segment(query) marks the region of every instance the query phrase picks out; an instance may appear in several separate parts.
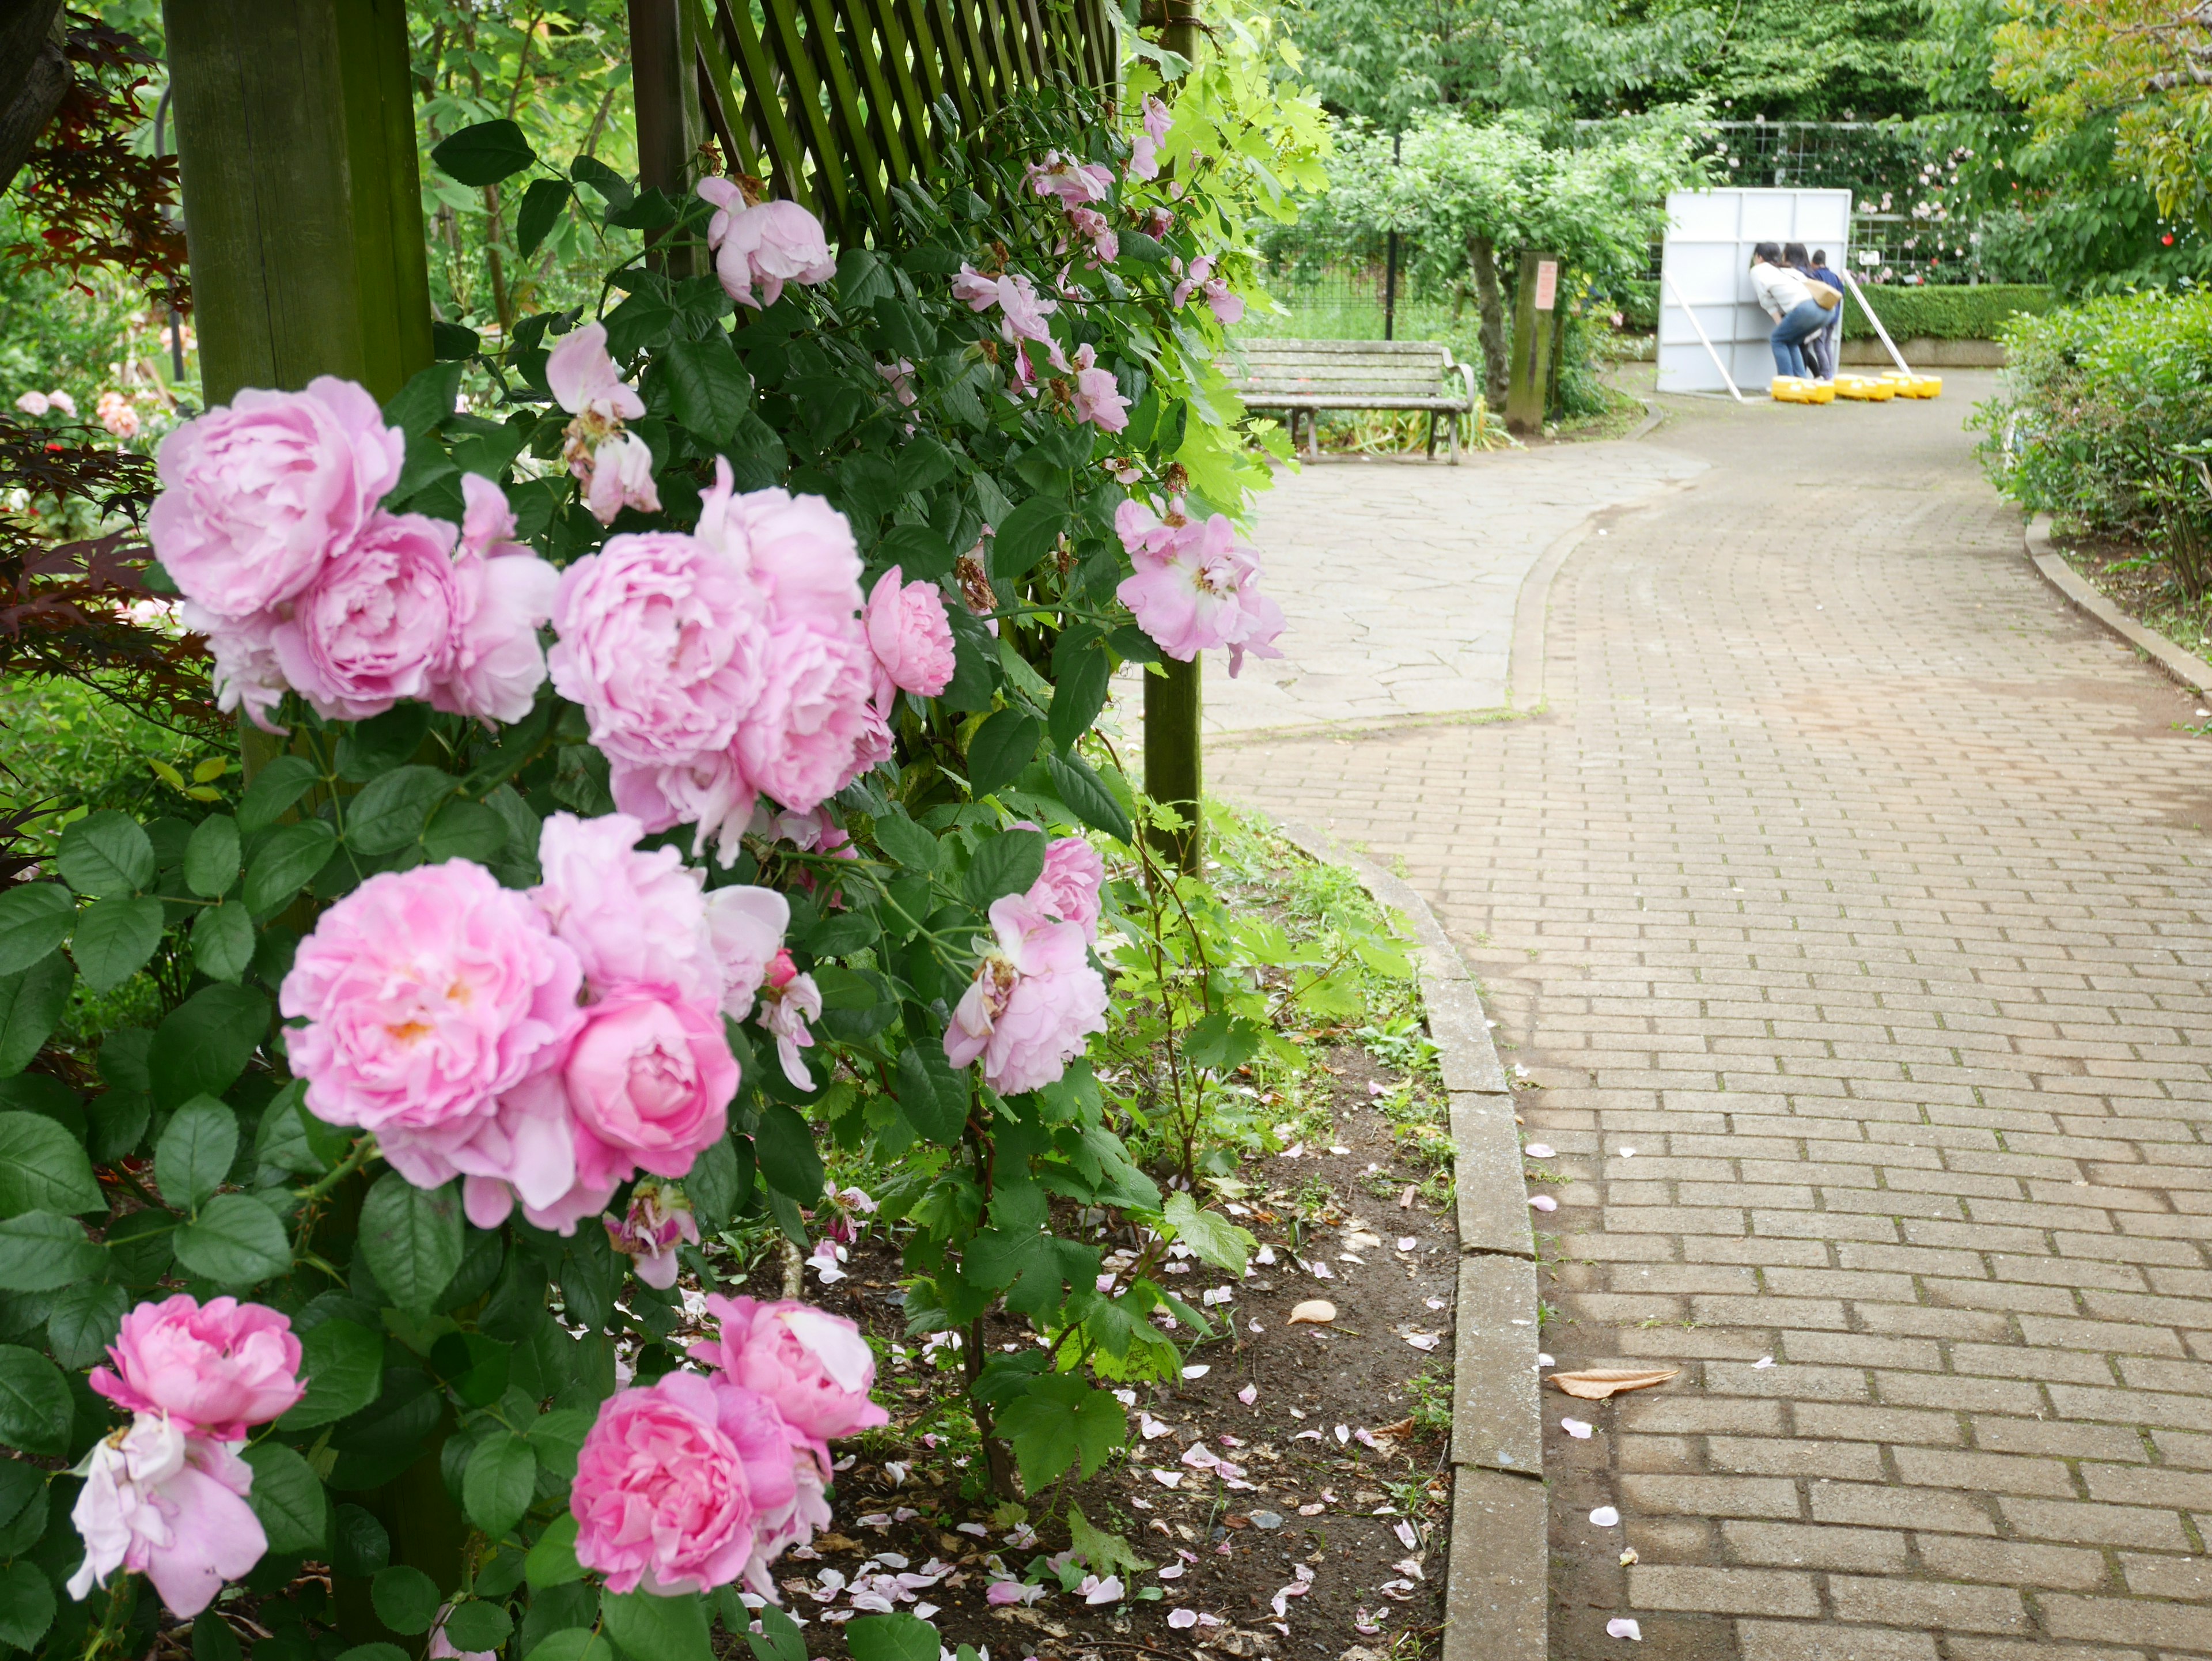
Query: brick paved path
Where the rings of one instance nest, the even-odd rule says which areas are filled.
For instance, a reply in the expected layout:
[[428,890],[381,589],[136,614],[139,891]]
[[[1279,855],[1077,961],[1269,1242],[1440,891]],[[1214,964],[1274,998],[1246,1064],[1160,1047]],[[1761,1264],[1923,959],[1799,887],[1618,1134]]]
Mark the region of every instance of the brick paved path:
[[[1606,519],[1553,582],[1547,637],[1552,712],[1534,721],[1224,749],[1210,764],[1223,787],[1403,863],[1482,975],[1507,1061],[1528,1068],[1527,1136],[1556,1146],[1544,1345],[1564,1364],[1682,1363],[1674,1384],[1610,1405],[1543,1399],[1552,1508],[1553,1654],[1784,1661],[2098,1661],[2212,1652],[2212,996],[2206,991],[2212,744],[2171,728],[2193,705],[2058,603],[2021,557],[2018,522],[1980,483],[1959,429],[1975,378],[1957,375],[1942,402],[1910,408],[1698,410],[1650,440],[1714,464],[1684,490]],[[1613,1615],[1642,1621],[1640,1649],[1603,1635]],[[1582,1443],[1557,1428],[1570,1411],[1597,1426]]]

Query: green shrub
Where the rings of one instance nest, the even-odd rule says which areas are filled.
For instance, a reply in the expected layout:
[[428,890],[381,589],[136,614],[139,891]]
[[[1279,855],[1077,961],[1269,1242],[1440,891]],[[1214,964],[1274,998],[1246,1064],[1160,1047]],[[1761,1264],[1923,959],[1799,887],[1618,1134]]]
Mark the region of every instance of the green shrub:
[[2212,506],[2193,463],[2176,452],[2212,440],[2212,293],[2153,293],[2101,299],[2011,322],[2003,332],[2010,358],[1997,397],[1978,407],[1973,421],[1985,432],[1981,451],[1998,487],[2028,512],[2048,511],[2069,527],[2147,538],[2167,555],[2185,590],[2193,597],[2206,585],[2206,544],[2212,536]]
[[[2036,284],[1930,285],[1926,286],[1868,285],[1859,287],[1893,338],[1920,338],[1964,340],[1995,340],[2012,317],[2047,313],[2055,302],[2051,289]],[[1862,308],[1847,299],[1844,332],[1845,338],[1875,338],[1875,332]]]

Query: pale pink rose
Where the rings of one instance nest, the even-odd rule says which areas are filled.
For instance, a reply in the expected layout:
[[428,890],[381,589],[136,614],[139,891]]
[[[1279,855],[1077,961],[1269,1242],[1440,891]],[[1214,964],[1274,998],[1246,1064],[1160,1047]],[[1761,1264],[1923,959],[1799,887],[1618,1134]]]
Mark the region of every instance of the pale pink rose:
[[851,779],[860,746],[869,733],[874,665],[857,623],[848,622],[840,633],[831,634],[803,624],[777,628],[763,657],[763,686],[759,697],[738,728],[736,753],[748,781],[786,807],[810,812]]
[[619,812],[586,820],[558,812],[544,821],[538,852],[544,880],[530,892],[556,936],[574,952],[593,997],[602,999],[616,989],[643,983],[667,989],[690,1003],[718,1004],[724,995],[724,978],[708,929],[702,871],[686,867],[674,847],[640,852],[635,845],[646,832],[638,819]]
[[902,569],[895,564],[877,581],[863,614],[868,641],[877,663],[876,700],[879,709],[888,712],[896,689],[926,698],[941,695],[955,672],[954,642],[942,593],[934,584],[920,580],[902,587]]
[[61,389],[53,389],[46,394],[47,400],[52,408],[72,418],[77,416],[77,408],[71,395]]
[[771,199],[748,205],[738,186],[727,179],[711,178],[699,181],[698,195],[717,206],[708,231],[708,247],[714,252],[717,274],[726,293],[740,304],[757,309],[775,304],[787,281],[814,286],[836,275],[836,263],[819,219],[798,203]]
[[947,1060],[959,1068],[981,1058],[985,1080],[1002,1094],[1017,1094],[1056,1080],[1085,1047],[1086,1035],[1105,1030],[1106,990],[1098,971],[1090,964],[1084,928],[1074,922],[1054,922],[1028,895],[1006,895],[993,904],[989,914],[996,943],[984,951],[971,985],[957,1006],[944,1040]]
[[757,793],[731,751],[702,752],[679,763],[655,765],[615,760],[611,763],[611,793],[618,810],[637,818],[649,834],[686,823],[696,826],[691,852],[697,858],[712,841],[720,864],[731,865],[740,850],[742,836],[755,810]]
[[18,411],[35,418],[46,417],[51,407],[51,401],[46,393],[34,389],[21,394],[14,404]]
[[632,1257],[638,1279],[646,1285],[664,1290],[674,1285],[679,1269],[678,1247],[684,1243],[697,1244],[701,1238],[690,1204],[680,1189],[647,1179],[635,1185],[625,1215],[619,1221],[611,1216],[603,1219],[614,1249]]
[[399,700],[422,698],[449,668],[458,593],[453,558],[456,526],[417,514],[378,514],[372,515],[356,538],[336,554],[292,604],[290,618],[274,625],[270,638],[286,681],[327,719],[358,721],[385,712]]
[[1147,94],[1142,102],[1142,132],[1133,138],[1128,173],[1133,179],[1149,180],[1157,178],[1159,170],[1158,152],[1172,125],[1172,114],[1168,106],[1155,96]]
[[1141,119],[1144,130],[1158,143],[1164,143],[1173,124],[1173,115],[1170,107],[1157,96],[1147,94],[1142,100]]
[[1173,211],[1164,206],[1155,206],[1147,212],[1144,228],[1156,239],[1164,237],[1172,228],[1175,217]]
[[1044,915],[1082,927],[1087,941],[1096,941],[1104,869],[1103,856],[1085,837],[1070,837],[1055,839],[1048,845],[1043,873],[1028,891],[1028,897]]
[[1236,676],[1246,650],[1264,657],[1281,656],[1274,643],[1285,624],[1279,606],[1258,591],[1259,567],[1253,551],[1236,543],[1232,528],[1223,514],[1174,526],[1164,549],[1152,552],[1155,536],[1141,514],[1116,519],[1136,569],[1115,591],[1145,631],[1169,657],[1189,662],[1202,650],[1225,647],[1230,652],[1230,673]]
[[97,400],[96,411],[103,427],[112,435],[122,438],[135,437],[141,429],[140,416],[127,395],[111,389],[101,393]]
[[1080,162],[1076,157],[1057,150],[1048,150],[1042,161],[1030,163],[1025,175],[1032,192],[1041,198],[1057,197],[1065,208],[1073,209],[1109,198],[1114,179],[1111,171],[1102,164]]
[[1246,312],[1245,301],[1230,289],[1225,279],[1216,277],[1205,282],[1204,291],[1207,302],[1219,322],[1225,326],[1239,323]]
[[823,498],[808,494],[796,496],[775,487],[734,495],[726,465],[718,459],[716,484],[703,496],[697,535],[746,569],[764,599],[773,624],[802,622],[841,630],[862,607],[862,565],[848,520]]
[[805,1435],[827,1442],[889,1423],[890,1415],[867,1396],[875,1378],[874,1355],[854,1322],[796,1301],[763,1302],[746,1296],[730,1298],[715,1294],[708,1298],[708,1311],[720,1323],[717,1338],[692,1344],[687,1355],[773,1402],[787,1421]]
[[279,995],[284,1015],[306,1021],[286,1033],[290,1070],[308,1081],[307,1104],[324,1122],[374,1130],[391,1159],[395,1143],[422,1137],[434,1145],[462,1145],[494,1115],[496,1098],[533,1074],[556,1064],[583,1017],[576,1004],[582,974],[574,951],[554,937],[527,896],[501,888],[481,866],[459,860],[374,876],[326,910],[299,950]]
[[603,1403],[580,1451],[569,1501],[579,1526],[574,1549],[580,1564],[605,1574],[607,1591],[620,1593],[642,1589],[662,1595],[709,1591],[738,1579],[756,1543],[756,1509],[744,1456],[721,1428],[717,1387],[700,1375],[674,1371],[651,1386],[623,1390]]
[[545,368],[546,382],[564,410],[575,416],[595,416],[604,420],[632,420],[645,415],[645,405],[636,391],[623,381],[607,350],[607,332],[603,323],[593,320],[561,337],[550,353]]
[[451,654],[428,697],[439,709],[491,721],[513,722],[528,714],[548,673],[538,630],[551,617],[560,573],[530,548],[514,540],[516,523],[503,491],[489,479],[471,473],[462,479],[465,511],[454,571],[454,602]]
[[1049,344],[1051,338],[1045,317],[1058,308],[1058,302],[1038,295],[1030,277],[1019,272],[1009,272],[995,278],[984,277],[964,264],[953,280],[954,295],[979,313],[998,305],[1002,313],[1000,334],[1010,344],[1024,338]]
[[471,1220],[481,1228],[494,1228],[504,1221],[518,1200],[532,1225],[569,1236],[581,1220],[605,1210],[619,1178],[584,1179],[578,1170],[579,1139],[564,1085],[557,1070],[536,1073],[500,1096],[489,1111],[470,1121],[462,1133],[431,1137],[399,1137],[388,1133],[379,1146],[386,1159],[408,1182],[427,1189],[439,1188],[459,1174],[464,1177],[464,1204]]
[[864,709],[864,728],[856,741],[854,757],[837,788],[841,790],[853,781],[890,760],[896,753],[896,739],[881,710],[872,702]]
[[1108,433],[1119,433],[1127,426],[1127,404],[1120,392],[1116,378],[1112,372],[1096,367],[1096,350],[1087,343],[1079,349],[1075,360],[1074,416],[1079,422],[1090,421]]
[[789,923],[789,903],[783,894],[769,888],[732,885],[709,891],[706,897],[709,935],[724,978],[723,1013],[742,1021],[751,1013],[757,995],[779,952]]
[[187,631],[204,636],[214,663],[212,677],[219,708],[226,712],[242,709],[262,731],[282,733],[289,730],[275,724],[273,715],[288,689],[283,670],[274,647],[275,614],[266,611],[235,619],[212,613],[188,600],[179,606],[179,619]]
[[1115,522],[1117,535],[1133,557],[1143,555],[1165,557],[1174,543],[1178,532],[1187,522],[1177,504],[1170,507],[1170,519],[1164,521],[1146,503],[1133,497],[1126,499],[1116,507]]
[[96,1392],[131,1412],[166,1413],[182,1432],[227,1441],[243,1439],[249,1427],[276,1419],[305,1393],[298,1375],[302,1351],[287,1316],[263,1305],[219,1296],[203,1307],[191,1295],[179,1293],[159,1303],[139,1303],[123,1317],[117,1340],[106,1350],[114,1367],[95,1366],[87,1381]]
[[729,746],[742,718],[762,693],[765,648],[764,599],[741,564],[699,538],[671,532],[620,535],[562,572],[557,589],[553,619],[558,639],[547,658],[555,688],[587,712],[592,742],[615,761],[653,765],[682,764]]
[[[829,1527],[835,1518],[824,1493],[831,1476],[826,1450],[813,1443],[811,1449],[802,1449],[793,1457],[794,1496],[786,1504],[764,1512],[757,1522],[757,1544],[744,1571],[746,1586],[769,1601],[781,1602],[770,1570],[775,1559],[790,1548],[808,1543],[817,1530]],[[787,1425],[787,1435],[800,1440],[801,1433]]]
[[915,370],[913,363],[906,358],[900,358],[891,364],[878,364],[878,372],[885,380],[896,401],[903,407],[911,408],[918,403],[918,394],[912,380]]
[[164,438],[157,453],[162,491],[149,514],[148,534],[161,563],[185,598],[221,616],[239,618],[299,595],[335,552],[352,538],[399,477],[404,459],[404,434],[385,424],[374,399],[357,384],[320,376],[303,392],[241,390],[233,402],[185,423]]
[[268,1549],[265,1533],[246,1497],[252,1487],[253,1470],[222,1441],[195,1436],[159,1413],[140,1412],[129,1429],[95,1442],[87,1461],[84,1483],[70,1518],[84,1544],[84,1560],[66,1584],[72,1598],[81,1601],[118,1569],[147,1574],[172,1614],[188,1620],[211,1603],[224,1583],[248,1573]]
[[585,1025],[571,1044],[562,1075],[576,1123],[579,1180],[589,1183],[625,1177],[639,1166],[659,1176],[679,1178],[688,1174],[699,1153],[726,1134],[727,1109],[740,1080],[714,1006],[687,1003],[642,987],[623,989],[584,1011]]
[[1119,254],[1118,236],[1103,216],[1095,210],[1083,208],[1072,210],[1068,216],[1072,227],[1090,244],[1091,264],[1111,263]]
[[637,435],[624,432],[604,439],[592,450],[588,466],[580,467],[572,458],[571,471],[585,485],[585,506],[602,525],[611,524],[625,505],[650,514],[660,510],[653,475],[651,449]]
[[823,1012],[822,998],[812,976],[799,972],[787,950],[779,949],[771,960],[758,994],[760,1022],[776,1039],[780,1062],[786,1076],[797,1089],[811,1090],[814,1084],[799,1053],[815,1043],[806,1022],[818,1019]]

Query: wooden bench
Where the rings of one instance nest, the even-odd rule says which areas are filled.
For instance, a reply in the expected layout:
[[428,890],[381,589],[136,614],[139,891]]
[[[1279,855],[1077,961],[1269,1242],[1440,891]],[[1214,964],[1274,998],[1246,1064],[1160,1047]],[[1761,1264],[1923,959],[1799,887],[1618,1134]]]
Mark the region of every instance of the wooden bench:
[[1308,454],[1318,454],[1314,417],[1322,410],[1412,410],[1429,412],[1426,454],[1433,459],[1438,415],[1449,415],[1449,461],[1457,463],[1457,417],[1473,412],[1476,400],[1474,369],[1455,361],[1448,347],[1439,343],[1419,342],[1249,339],[1237,342],[1221,367],[1250,409],[1285,411],[1293,447],[1297,447],[1299,414],[1306,416]]

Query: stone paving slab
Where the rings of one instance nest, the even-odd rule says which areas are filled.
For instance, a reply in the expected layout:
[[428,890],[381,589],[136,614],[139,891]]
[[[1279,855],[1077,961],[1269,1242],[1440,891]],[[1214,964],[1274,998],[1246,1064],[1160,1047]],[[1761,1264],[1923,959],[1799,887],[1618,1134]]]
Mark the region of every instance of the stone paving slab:
[[[1222,788],[1358,847],[1425,894],[1480,977],[1530,1135],[1557,1146],[1559,1212],[1540,1220],[1537,1294],[1553,1312],[1542,1342],[1564,1366],[1679,1364],[1674,1383],[1609,1403],[1542,1402],[1551,1544],[1549,1653],[1565,1661],[1628,1653],[1706,1661],[2145,1661],[2212,1654],[2212,749],[2176,727],[2194,704],[2048,589],[2022,553],[2020,522],[1980,481],[1960,423],[1987,377],[1954,372],[1935,404],[1740,410],[1685,401],[1649,445],[1709,465],[1680,490],[1608,514],[1551,584],[1545,715],[1494,726],[1444,724],[1224,746],[1209,763]],[[1642,1622],[1640,1649],[1604,1634],[1614,1615]],[[1568,1413],[1596,1426],[1587,1442],[1559,1433]]]

